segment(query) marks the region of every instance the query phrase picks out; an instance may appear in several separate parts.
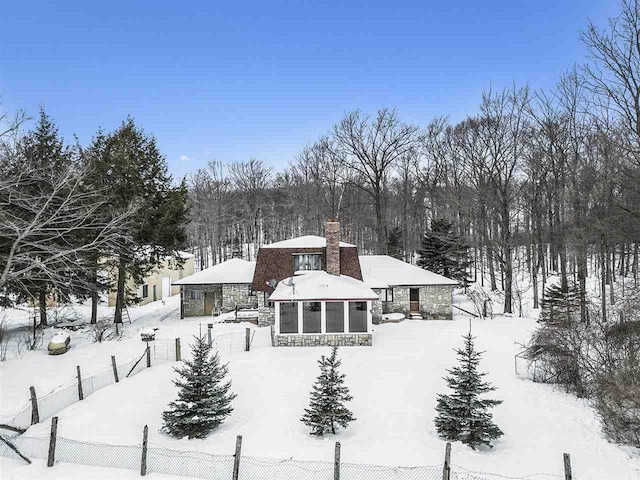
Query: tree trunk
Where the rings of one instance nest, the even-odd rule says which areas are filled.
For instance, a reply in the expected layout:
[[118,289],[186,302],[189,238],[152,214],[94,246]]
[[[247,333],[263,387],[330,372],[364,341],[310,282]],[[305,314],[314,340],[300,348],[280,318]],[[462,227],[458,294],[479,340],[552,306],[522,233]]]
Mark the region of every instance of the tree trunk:
[[92,265],[91,268],[91,281],[92,285],[91,298],[91,315],[90,324],[97,324],[97,311],[99,299],[98,288],[98,260],[97,255],[91,258]]
[[121,255],[120,257],[118,265],[117,293],[115,309],[114,316],[114,323],[122,323],[122,313],[123,309],[126,304],[126,269],[127,265],[125,259]]
[[46,302],[47,298],[47,294],[46,287],[41,287],[39,290],[39,304],[40,326],[48,326],[47,319],[47,306]]

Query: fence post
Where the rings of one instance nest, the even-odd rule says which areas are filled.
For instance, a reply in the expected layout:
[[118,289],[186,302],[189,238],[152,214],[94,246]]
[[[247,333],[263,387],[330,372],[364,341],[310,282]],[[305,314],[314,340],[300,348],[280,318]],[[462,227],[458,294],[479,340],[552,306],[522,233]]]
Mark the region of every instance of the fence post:
[[336,442],[335,444],[334,459],[334,480],[339,480],[340,478],[340,454],[341,446],[340,442]]
[[445,457],[443,469],[443,474],[442,476],[443,480],[450,480],[450,467],[451,447],[451,443],[447,441],[445,451]]
[[175,341],[175,360],[177,361],[181,361],[181,349],[180,338],[176,338]]
[[234,480],[238,480],[239,476],[239,471],[241,451],[242,437],[243,436],[239,435],[237,437],[234,458],[233,476],[232,479]]
[[251,332],[250,328],[246,328],[245,333],[245,351],[250,351],[250,340]]
[[214,324],[210,323],[207,325],[208,331],[207,330],[208,345],[211,346],[212,344],[212,329],[213,325]]
[[78,392],[79,400],[83,400],[84,396],[83,392],[82,381],[80,366],[77,366],[77,372],[78,388]]
[[48,455],[47,467],[52,467],[55,462],[55,454],[57,434],[57,429],[58,417],[54,416],[51,420],[51,424],[50,439]]
[[114,378],[115,382],[117,383],[119,382],[119,378],[118,374],[116,361],[115,356],[111,356],[111,360]]
[[151,367],[151,356],[150,347],[148,343],[147,342],[146,355],[147,368]]
[[145,476],[147,472],[147,456],[148,434],[148,425],[145,425],[143,431],[142,457],[141,460],[141,476]]
[[31,425],[33,425],[39,423],[39,413],[36,393],[34,387],[30,385],[30,394],[32,410],[31,421]]
[[570,454],[566,453],[563,454],[564,460],[564,464],[565,480],[572,480],[572,471],[570,458]]

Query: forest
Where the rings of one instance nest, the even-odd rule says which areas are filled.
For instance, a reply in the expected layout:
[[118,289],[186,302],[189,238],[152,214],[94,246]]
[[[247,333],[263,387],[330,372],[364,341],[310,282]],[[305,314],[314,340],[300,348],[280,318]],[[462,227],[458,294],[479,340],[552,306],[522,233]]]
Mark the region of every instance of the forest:
[[[390,249],[399,250],[402,258],[413,263],[433,220],[447,219],[470,248],[470,278],[504,294],[504,313],[517,312],[516,297],[523,295],[515,273],[527,272],[534,307],[538,307],[549,274],[559,274],[562,289],[575,282],[579,291],[582,320],[587,320],[587,279],[593,276],[601,292],[620,277],[631,277],[637,286],[640,226],[640,4],[633,0],[623,1],[620,14],[603,25],[590,24],[579,34],[589,56],[567,70],[554,87],[540,90],[527,85],[485,91],[474,114],[453,123],[445,114],[420,125],[403,122],[401,113],[390,107],[369,113],[353,110],[311,144],[303,147],[287,167],[278,172],[257,159],[227,164],[216,160],[187,177],[192,217],[187,229],[189,247],[196,253],[200,269],[237,254],[251,260],[259,245],[303,234],[322,235],[323,222],[330,217],[341,220],[343,238],[357,245],[361,253],[387,254]],[[611,288],[608,295],[600,295],[602,313],[606,316],[607,302],[616,303],[616,290]]]

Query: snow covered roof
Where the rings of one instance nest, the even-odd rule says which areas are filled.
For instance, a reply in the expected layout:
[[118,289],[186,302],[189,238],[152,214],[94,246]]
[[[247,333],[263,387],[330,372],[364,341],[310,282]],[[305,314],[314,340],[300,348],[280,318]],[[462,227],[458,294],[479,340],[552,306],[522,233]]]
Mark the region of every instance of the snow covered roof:
[[[265,245],[260,248],[326,248],[326,238],[321,236],[311,235],[306,235]],[[356,247],[354,245],[340,241],[340,247]]]
[[216,284],[231,284],[233,283],[248,284],[252,283],[256,263],[237,258],[234,258],[218,264],[176,281],[172,282],[173,285],[193,285]]
[[[361,255],[359,258],[364,283],[371,288],[385,288],[387,286],[402,285],[458,285],[458,282],[443,276],[407,263],[392,257],[385,255]],[[378,285],[386,284],[386,286],[378,286]]]
[[378,300],[378,295],[361,281],[345,275],[336,276],[323,271],[313,271],[300,275],[287,278],[279,282],[276,288],[269,298],[270,301],[333,300]]

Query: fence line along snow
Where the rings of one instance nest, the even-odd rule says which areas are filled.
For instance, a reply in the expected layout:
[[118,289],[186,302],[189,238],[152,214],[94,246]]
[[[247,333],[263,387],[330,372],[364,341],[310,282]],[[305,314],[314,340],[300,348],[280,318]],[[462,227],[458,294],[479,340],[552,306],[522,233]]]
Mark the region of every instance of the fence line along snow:
[[[11,441],[21,454],[30,459],[55,459],[54,463],[65,463],[140,471],[142,462],[145,466],[144,472],[205,479],[254,480],[340,480],[532,480],[571,479],[571,471],[564,475],[536,474],[521,477],[513,477],[483,472],[474,472],[453,464],[444,464],[412,467],[341,463],[337,447],[334,461],[312,461],[255,457],[241,455],[238,446],[241,442],[236,443],[236,454],[215,454],[198,451],[174,450],[149,443],[146,447],[146,455],[142,455],[144,445],[118,445],[80,441],[57,437],[53,443],[47,436],[33,437],[22,435]],[[0,443],[0,455],[22,461],[18,454],[5,443]]]
[[[148,354],[146,347],[141,355],[124,362],[118,363],[113,360],[103,369],[89,376],[82,375],[66,382],[48,394],[41,396],[36,395],[36,405],[29,401],[14,414],[0,416],[0,431],[9,432],[15,434],[27,429],[34,423],[33,414],[36,407],[39,415],[35,423],[39,423],[54,416],[64,409],[80,400],[80,390],[84,398],[103,388],[111,385],[125,378],[133,376],[147,368],[148,359],[152,360],[151,365],[181,360],[182,356],[180,338],[170,340],[160,339],[148,343]],[[212,343],[216,350],[224,354],[229,354],[246,350],[246,332],[232,332],[213,336]],[[80,365],[79,372],[83,371]]]
[[[137,357],[124,362],[111,364],[107,367],[89,376],[82,375],[61,385],[53,391],[43,396],[35,395],[35,404],[31,402],[26,403],[18,412],[0,417],[0,425],[4,426],[4,431],[25,430],[34,423],[38,423],[50,418],[71,405],[90,395],[103,388],[116,383],[116,378],[120,379],[135,375],[147,368],[147,363]],[[172,357],[168,348],[161,341],[161,345],[154,354],[152,364],[175,361],[175,349]],[[37,408],[38,418],[33,419],[33,413]],[[152,352],[156,350],[156,345],[148,347]],[[82,368],[78,367],[78,372],[81,372]],[[146,348],[142,355],[146,355]]]

